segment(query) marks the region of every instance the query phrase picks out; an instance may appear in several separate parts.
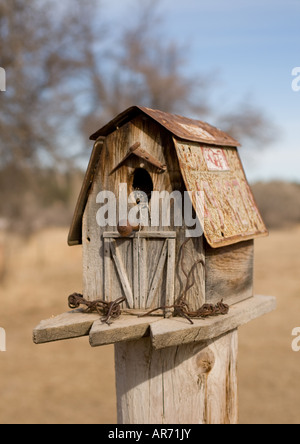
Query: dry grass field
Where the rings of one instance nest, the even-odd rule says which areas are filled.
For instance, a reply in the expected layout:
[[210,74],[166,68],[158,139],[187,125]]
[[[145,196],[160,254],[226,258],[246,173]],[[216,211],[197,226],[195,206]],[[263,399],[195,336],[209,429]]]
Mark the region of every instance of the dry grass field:
[[[75,291],[81,291],[81,247],[70,248],[66,245],[67,229],[50,229],[41,232],[28,239],[0,235],[0,327],[5,328],[7,335],[7,352],[0,354],[0,424],[91,424],[116,422],[113,352],[113,347],[91,349],[87,338],[38,346],[32,344],[32,329],[42,320],[67,310],[67,296]],[[240,423],[278,423],[291,424],[300,423],[300,353],[293,352],[291,348],[292,337],[291,333],[294,327],[300,326],[300,227],[286,231],[273,231],[269,238],[256,240],[255,271],[255,290],[257,294],[275,295],[278,300],[278,308],[276,312],[259,319],[240,329],[239,362]]]

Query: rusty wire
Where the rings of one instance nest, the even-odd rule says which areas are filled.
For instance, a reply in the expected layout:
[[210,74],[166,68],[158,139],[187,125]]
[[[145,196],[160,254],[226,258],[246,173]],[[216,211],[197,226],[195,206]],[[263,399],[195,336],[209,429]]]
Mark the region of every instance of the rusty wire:
[[173,316],[178,316],[186,318],[192,325],[193,323],[192,318],[197,318],[201,319],[213,316],[216,316],[228,314],[229,310],[229,306],[223,303],[223,299],[215,305],[211,304],[204,304],[198,309],[194,311],[191,310],[187,302],[187,294],[195,284],[195,272],[196,268],[200,263],[204,268],[205,266],[203,259],[196,260],[188,272],[184,269],[185,250],[187,243],[192,239],[190,238],[185,240],[181,246],[179,256],[179,263],[182,271],[186,279],[186,283],[184,288],[181,294],[177,300],[174,305],[168,306],[161,306],[149,311],[141,316],[141,317],[149,315],[159,310],[174,310]]
[[173,316],[178,316],[183,317],[188,320],[191,324],[195,324],[193,323],[192,318],[202,319],[213,316],[226,315],[229,311],[229,306],[223,303],[223,299],[215,305],[211,304],[205,304],[195,311],[190,310],[189,306],[185,301],[181,300],[173,305],[169,306],[163,306],[155,308],[140,316],[140,317],[144,317],[148,316],[156,311],[161,310],[167,310],[174,309]]
[[[213,316],[226,315],[229,311],[229,305],[225,304],[222,300],[216,304],[205,304],[196,310],[191,310],[187,302],[187,294],[195,284],[195,272],[196,268],[200,263],[204,268],[205,266],[203,259],[199,259],[194,263],[189,271],[186,271],[184,267],[185,251],[186,245],[192,238],[188,238],[181,246],[179,256],[179,264],[186,279],[186,284],[175,304],[168,306],[161,306],[153,309],[139,316],[140,317],[145,317],[159,310],[173,310],[173,317],[178,316],[183,317],[193,324],[192,318],[202,319]],[[88,308],[84,311],[89,313],[96,312],[102,316],[101,321],[109,325],[111,324],[111,320],[119,318],[122,315],[121,304],[126,301],[126,297],[121,297],[114,301],[109,302],[99,299],[92,301],[87,300],[83,298],[83,295],[75,293],[68,297],[68,304],[71,309],[75,309],[80,307],[80,305],[84,305]]]
[[78,308],[82,305],[84,305],[88,308],[84,311],[88,313],[96,312],[102,316],[101,321],[109,325],[111,324],[111,320],[119,318],[121,314],[121,304],[126,301],[126,297],[122,297],[114,301],[109,302],[99,299],[92,301],[87,300],[83,298],[83,295],[76,293],[69,296],[68,301],[69,308],[74,309]]
[[[111,321],[120,317],[122,313],[121,308],[121,304],[127,299],[123,297],[111,302],[104,301],[99,299],[94,301],[89,301],[83,298],[82,294],[74,293],[68,297],[68,304],[71,309],[75,309],[83,305],[87,306],[85,312],[89,313],[96,312],[102,316],[101,321],[111,326]],[[221,301],[215,305],[211,304],[205,304],[197,310],[194,311],[190,310],[189,305],[181,297],[175,305],[157,307],[138,317],[145,317],[159,310],[167,310],[174,309],[173,317],[178,316],[183,317],[193,324],[192,318],[206,318],[211,316],[215,316],[228,314],[229,310],[229,306]]]

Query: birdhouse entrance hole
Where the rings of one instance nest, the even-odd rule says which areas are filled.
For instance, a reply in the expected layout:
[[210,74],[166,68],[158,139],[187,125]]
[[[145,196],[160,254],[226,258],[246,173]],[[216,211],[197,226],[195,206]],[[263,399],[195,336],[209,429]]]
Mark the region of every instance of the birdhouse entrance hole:
[[132,186],[134,191],[137,192],[136,195],[136,201],[138,205],[141,201],[141,197],[138,192],[139,191],[140,191],[146,194],[149,202],[151,198],[151,194],[153,190],[153,182],[151,177],[147,170],[143,168],[137,168],[134,173]]

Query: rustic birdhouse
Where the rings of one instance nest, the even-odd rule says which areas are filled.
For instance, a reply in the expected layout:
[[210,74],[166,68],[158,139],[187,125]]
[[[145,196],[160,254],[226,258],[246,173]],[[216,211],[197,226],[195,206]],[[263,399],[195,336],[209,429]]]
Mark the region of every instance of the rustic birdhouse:
[[[162,306],[170,306],[183,295],[190,308],[195,310],[205,303],[214,304],[221,300],[230,305],[253,296],[253,238],[267,235],[267,230],[260,215],[245,176],[237,148],[240,144],[231,137],[206,123],[142,107],[131,107],[90,137],[96,142],[77,206],[69,236],[69,245],[83,244],[83,295],[88,299],[103,299],[107,301],[125,296],[124,308],[149,310]],[[127,221],[132,206],[139,207],[141,213],[133,229]],[[108,197],[112,196],[111,215],[104,201]],[[97,223],[107,209],[107,217],[102,223]],[[190,199],[190,216],[186,210]],[[121,207],[125,208],[124,215],[120,215]]]
[[[83,295],[70,295],[69,306],[74,310],[42,322],[34,331],[34,342],[41,343],[88,335],[92,347],[115,343],[118,414],[120,423],[237,423],[237,328],[275,308],[275,298],[253,295],[253,265],[254,239],[268,234],[248,184],[238,152],[238,142],[220,130],[206,123],[147,108],[135,106],[127,110],[90,137],[95,143],[76,208],[68,238],[69,246],[83,244]],[[77,308],[86,304],[87,310]]]

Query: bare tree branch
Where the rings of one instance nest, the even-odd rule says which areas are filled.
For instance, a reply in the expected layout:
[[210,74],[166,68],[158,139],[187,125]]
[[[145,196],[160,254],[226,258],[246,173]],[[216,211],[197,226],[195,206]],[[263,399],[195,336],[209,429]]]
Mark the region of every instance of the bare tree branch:
[[254,106],[250,101],[244,101],[236,106],[236,110],[220,117],[218,122],[221,127],[235,138],[242,141],[246,145],[252,148],[262,149],[268,146],[278,135],[278,130],[274,124],[266,115],[264,111]]
[[[189,74],[188,48],[181,46],[164,35],[164,22],[159,9],[159,2],[155,0],[132,3],[132,23],[112,24],[102,20],[102,3],[98,0],[86,0],[82,2],[51,0],[0,0],[0,35],[1,43],[0,66],[5,68],[7,76],[7,91],[1,95],[0,132],[0,189],[5,198],[0,200],[0,214],[28,219],[45,199],[44,172],[50,185],[54,170],[49,171],[49,167],[55,167],[55,171],[63,177],[67,176],[67,171],[74,168],[76,157],[83,155],[88,156],[88,136],[124,109],[133,105],[141,105],[202,119],[213,115],[222,128],[228,131],[239,140],[257,146],[267,143],[273,136],[274,128],[262,111],[246,102],[236,106],[236,111],[220,116],[213,106],[210,99],[213,78],[202,72],[196,75]],[[61,189],[69,189],[69,182],[60,181],[65,185],[48,187],[50,195],[54,189],[58,196],[67,198],[68,193],[61,193]]]

